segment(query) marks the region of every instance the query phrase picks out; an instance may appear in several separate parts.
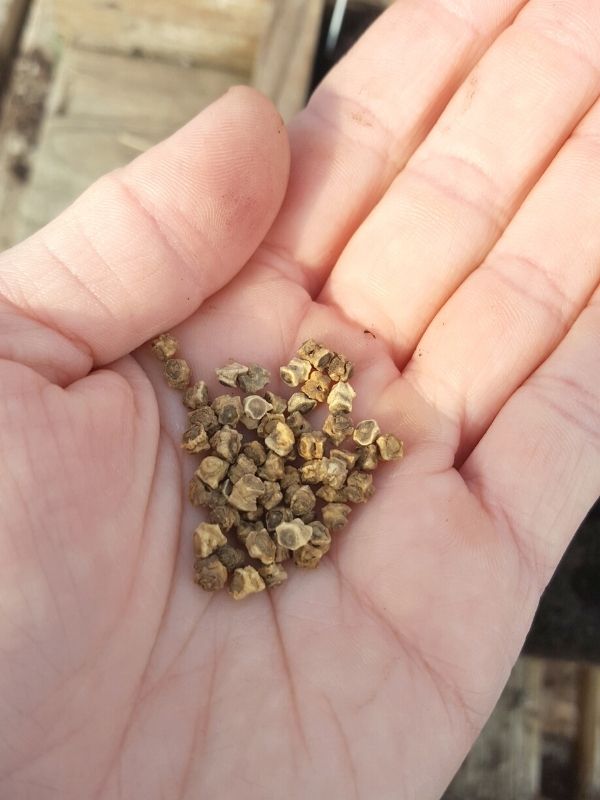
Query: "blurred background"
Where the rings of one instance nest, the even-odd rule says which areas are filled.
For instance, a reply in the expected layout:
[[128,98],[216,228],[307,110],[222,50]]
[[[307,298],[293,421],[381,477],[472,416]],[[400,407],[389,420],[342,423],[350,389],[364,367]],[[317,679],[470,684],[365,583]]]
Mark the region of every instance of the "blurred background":
[[[181,125],[234,83],[247,83],[258,87],[274,101],[287,121],[303,106],[312,88],[392,0],[127,0],[0,0],[0,250],[11,246],[53,218],[99,175],[131,159]],[[600,508],[598,504],[582,525],[543,598],[522,655],[490,721],[446,794],[446,800],[592,800],[600,797],[600,641]]]

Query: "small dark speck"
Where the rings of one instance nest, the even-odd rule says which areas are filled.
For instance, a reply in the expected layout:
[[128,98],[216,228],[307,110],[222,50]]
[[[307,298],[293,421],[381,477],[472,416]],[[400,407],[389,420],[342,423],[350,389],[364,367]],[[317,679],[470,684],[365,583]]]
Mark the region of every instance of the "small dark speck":
[[371,331],[367,329],[366,329],[362,332],[370,336],[374,339],[376,339],[376,338],[375,334]]
[[422,352],[420,351],[419,352],[418,350],[417,355],[419,358],[422,356]]

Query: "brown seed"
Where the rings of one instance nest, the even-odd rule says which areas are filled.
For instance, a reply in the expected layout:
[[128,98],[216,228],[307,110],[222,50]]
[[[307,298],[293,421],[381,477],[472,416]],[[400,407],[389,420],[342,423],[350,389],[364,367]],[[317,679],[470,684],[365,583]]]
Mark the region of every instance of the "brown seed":
[[234,485],[243,475],[250,474],[256,474],[257,467],[254,461],[246,456],[243,452],[237,458],[236,462],[229,468],[228,476]]
[[351,413],[353,400],[356,396],[356,393],[349,383],[345,382],[341,382],[334,385],[328,395],[327,400],[328,408],[332,414],[347,413]]
[[311,431],[312,427],[308,420],[299,412],[295,411],[290,414],[287,418],[286,423],[293,432],[296,437],[303,433]]
[[244,566],[246,562],[246,554],[241,549],[228,545],[224,545],[217,550],[216,554],[220,561],[226,568],[228,572],[232,572],[237,568]]
[[328,485],[320,486],[316,492],[316,496],[328,503],[339,502],[345,502],[346,498],[344,490],[340,490]]
[[274,562],[276,551],[276,545],[265,528],[258,531],[251,531],[246,538],[245,544],[248,552],[251,557],[260,561],[264,564],[270,564]]
[[189,383],[191,372],[189,365],[184,359],[180,359],[170,358],[165,361],[163,365],[163,371],[168,385],[173,388],[181,390],[186,389]]
[[262,507],[267,510],[274,508],[283,500],[283,495],[281,491],[279,483],[272,481],[264,481],[265,490],[260,502]]
[[286,411],[287,407],[287,401],[280,396],[270,391],[266,391],[264,396],[267,401],[271,404],[273,408],[273,412],[278,414],[282,414]]
[[240,419],[240,423],[248,430],[252,431],[257,429],[261,421],[253,419],[243,413]]
[[188,489],[188,497],[191,503],[195,507],[199,507],[208,505],[210,495],[210,491],[200,479],[195,475],[190,481]]
[[219,382],[223,385],[234,388],[238,386],[238,377],[247,373],[248,373],[248,367],[235,361],[215,370]]
[[243,599],[249,595],[261,591],[265,589],[265,583],[255,568],[251,566],[248,566],[239,568],[234,571],[229,590],[233,599],[238,600]]
[[355,466],[357,458],[357,453],[344,450],[340,449],[332,448],[329,454],[331,458],[338,458],[344,461],[349,470]]
[[285,467],[283,476],[279,479],[278,478],[282,490],[286,490],[292,485],[299,485],[301,482],[299,470],[295,467],[291,465],[284,466]]
[[275,562],[279,564],[284,562],[290,559],[291,555],[291,551],[287,548],[277,543],[276,547],[276,551]]
[[195,581],[204,591],[217,591],[223,588],[227,581],[228,574],[225,566],[216,555],[212,555],[204,559],[197,559],[194,565],[195,573]]
[[261,505],[257,503],[257,510],[251,511],[241,512],[241,516],[243,516],[246,521],[253,522],[261,522],[263,518],[264,514],[264,510]]
[[181,447],[191,453],[198,453],[210,449],[207,435],[202,425],[193,425],[185,431],[182,437]]
[[228,531],[240,524],[240,516],[238,511],[229,505],[224,505],[220,506],[217,506],[210,511],[209,516],[209,521],[218,525],[222,531]]
[[341,381],[346,381],[351,377],[353,370],[353,364],[342,356],[338,354],[333,357],[328,366],[327,369],[328,374],[331,379],[336,382]]
[[293,515],[290,509],[282,506],[280,506],[267,510],[265,517],[265,524],[268,531],[273,532],[276,530],[277,526],[283,522],[289,522],[293,519]]
[[231,463],[235,461],[240,451],[242,443],[242,435],[237,431],[228,425],[224,425],[223,428],[214,433],[210,440],[211,447],[216,451],[217,455]]
[[357,424],[353,433],[353,439],[356,444],[362,446],[367,446],[373,444],[380,435],[381,432],[378,423],[373,419],[369,419],[361,421]]
[[290,453],[294,445],[295,439],[294,433],[288,425],[283,422],[276,422],[274,429],[269,434],[265,439],[265,445],[272,451],[281,456],[285,456]]
[[372,473],[357,470],[351,473],[348,477],[344,489],[347,500],[354,503],[365,503],[374,494],[373,477]]
[[239,422],[243,412],[240,396],[228,395],[222,395],[217,397],[213,400],[212,407],[216,414],[218,420],[221,425],[226,425],[235,426]]
[[289,413],[298,412],[304,414],[313,409],[316,405],[316,400],[309,398],[302,392],[296,392],[292,394],[287,403],[287,409]]
[[285,422],[285,416],[282,414],[276,414],[272,412],[268,412],[262,419],[259,424],[257,430],[257,436],[264,438],[274,430],[277,422]]
[[264,465],[267,456],[267,452],[264,446],[261,442],[255,440],[243,445],[242,451],[245,456],[249,458],[258,466]]
[[317,370],[313,370],[310,375],[309,379],[302,385],[302,392],[311,398],[318,402],[325,402],[328,396],[331,384],[331,380],[329,376]]
[[218,524],[213,524],[206,522],[201,522],[194,532],[193,541],[194,553],[196,557],[202,558],[206,558],[214,553],[216,549],[227,543],[227,540],[220,528]]
[[325,434],[321,431],[311,431],[311,432],[300,434],[297,445],[300,457],[307,460],[319,459],[323,458],[326,439]]
[[318,458],[320,459],[308,461],[300,467],[300,475],[302,483],[307,484],[319,484],[323,482],[327,474],[327,459]]
[[338,446],[347,438],[352,435],[353,429],[353,422],[348,414],[340,413],[338,414],[329,414],[323,424],[322,429],[325,434]]
[[[214,509],[218,507],[223,507],[228,505],[227,497],[223,493],[220,487],[210,491],[208,500],[206,504],[210,509]],[[221,488],[223,485],[221,483]]]
[[234,485],[229,498],[229,503],[240,511],[249,512],[257,512],[257,499],[263,495],[264,491],[264,485],[262,480],[254,475],[246,474],[239,479]]
[[152,350],[155,356],[161,361],[165,361],[174,357],[178,348],[178,342],[171,334],[167,333],[161,335],[153,341]]
[[287,573],[279,564],[273,563],[262,567],[258,569],[259,574],[263,579],[268,589],[271,589],[282,584],[287,578]]
[[322,516],[323,522],[330,531],[339,529],[347,523],[347,518],[351,510],[350,506],[343,503],[336,502],[332,503],[329,503],[322,507]]
[[298,457],[297,450],[295,444],[290,451],[287,456],[283,457],[285,462],[292,465],[296,462]]
[[280,376],[282,381],[291,387],[297,387],[308,379],[312,368],[309,361],[299,358],[292,358],[287,365],[280,368]]
[[306,569],[315,569],[319,565],[323,555],[321,550],[311,544],[306,544],[293,553],[293,559],[296,566]]
[[348,473],[347,465],[344,460],[337,458],[329,458],[327,461],[327,471],[324,483],[335,489],[340,490],[344,484]]
[[240,524],[235,532],[238,539],[241,543],[245,545],[246,540],[249,534],[254,530],[255,530],[254,523],[246,521],[241,521]]
[[377,437],[376,443],[382,460],[387,461],[401,459],[404,454],[403,442],[391,433]]
[[314,510],[312,510],[302,515],[301,514],[299,518],[305,523],[308,524],[312,524],[316,517],[316,514]]
[[295,517],[299,517],[308,513],[314,509],[316,502],[316,497],[310,487],[305,484],[300,487],[288,490],[291,494],[289,501],[290,508]]
[[243,402],[244,416],[254,420],[261,420],[267,412],[272,410],[272,405],[263,398],[258,395],[248,395]]
[[322,370],[327,367],[335,354],[311,338],[303,343],[297,352],[299,357],[307,360],[317,369]]
[[264,463],[258,471],[259,477],[265,480],[274,481],[280,480],[284,474],[284,462],[282,457],[271,451],[269,451]]
[[209,436],[219,428],[219,424],[215,413],[210,406],[204,406],[189,412],[188,417],[190,425],[202,425]]
[[199,467],[194,474],[212,489],[216,489],[225,476],[229,467],[229,463],[215,456],[206,456],[200,463]]
[[299,519],[295,518],[290,522],[282,522],[276,529],[276,537],[277,541],[281,546],[293,551],[308,543],[312,535],[312,528]]
[[208,389],[206,383],[201,379],[185,390],[183,398],[183,402],[186,407],[193,410],[207,405],[208,401]]
[[363,470],[373,470],[378,466],[379,460],[379,451],[376,444],[371,444],[362,447],[358,447],[356,451],[357,457],[356,466]]
[[323,523],[319,521],[315,521],[310,524],[312,531],[312,535],[310,541],[311,545],[321,550],[324,555],[329,551],[331,544],[331,536],[329,531]]
[[254,394],[263,389],[270,381],[270,374],[267,369],[255,364],[250,366],[247,373],[241,375],[238,379],[238,385],[245,393]]

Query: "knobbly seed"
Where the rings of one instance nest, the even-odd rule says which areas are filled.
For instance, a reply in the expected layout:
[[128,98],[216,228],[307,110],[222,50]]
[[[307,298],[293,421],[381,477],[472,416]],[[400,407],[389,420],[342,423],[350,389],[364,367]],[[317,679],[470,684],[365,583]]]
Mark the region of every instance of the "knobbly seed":
[[309,398],[302,392],[296,392],[292,394],[287,403],[287,409],[289,413],[298,412],[304,414],[313,409],[316,405],[316,400]]
[[376,442],[381,459],[385,461],[400,459],[403,457],[404,453],[403,443],[398,438],[392,434],[385,434],[377,438]]
[[234,485],[229,498],[229,503],[240,511],[247,512],[257,512],[257,499],[263,495],[264,491],[264,485],[262,480],[254,475],[246,474],[239,479]]
[[201,559],[197,559],[194,565],[195,573],[195,581],[204,591],[217,591],[221,589],[226,585],[228,574],[226,567],[220,560],[217,555],[212,555],[207,558]]
[[301,458],[308,460],[319,459],[323,458],[326,439],[325,434],[321,431],[311,431],[300,435],[297,442],[298,452]]
[[327,459],[319,458],[319,459],[308,461],[300,467],[300,475],[302,483],[307,484],[319,484],[323,482],[327,474]]
[[379,460],[379,451],[376,443],[364,446],[358,447],[356,451],[357,456],[356,465],[360,470],[373,470],[378,466]]
[[309,339],[303,343],[297,352],[298,356],[309,361],[315,369],[323,370],[330,362],[334,356],[334,353],[312,339]]
[[317,370],[313,370],[310,375],[309,379],[302,385],[302,392],[312,399],[318,402],[325,402],[328,396],[331,385],[331,380],[329,376]]
[[245,544],[250,557],[258,560],[265,564],[270,564],[274,562],[276,551],[276,545],[265,528],[258,531],[251,531],[247,537]]
[[188,488],[188,497],[191,503],[195,507],[199,507],[208,505],[210,495],[210,491],[200,479],[195,475],[190,481]]
[[235,361],[215,370],[219,383],[232,388],[236,388],[238,385],[238,379],[240,376],[248,373],[249,369],[250,368]]
[[276,546],[276,550],[275,563],[281,564],[290,559],[291,555],[291,551],[287,548],[277,543]]
[[283,522],[289,522],[293,519],[293,515],[290,509],[282,506],[279,506],[268,510],[265,516],[265,521],[266,527],[269,532],[274,532],[279,524]]
[[278,414],[282,414],[286,411],[287,407],[287,401],[280,396],[270,391],[266,391],[264,395],[266,400],[271,404],[273,408],[273,412]]
[[309,486],[304,485],[299,487],[292,493],[289,504],[291,510],[295,517],[299,517],[313,511],[316,501],[314,493]]
[[242,452],[237,458],[236,462],[229,468],[228,476],[234,485],[244,474],[256,474],[257,466],[253,460],[249,458]]
[[227,544],[219,548],[216,552],[217,557],[226,568],[228,572],[232,572],[236,569],[244,566],[246,562],[246,554],[240,549]]
[[240,524],[240,516],[238,511],[229,505],[224,505],[222,506],[218,506],[212,509],[209,514],[209,521],[218,525],[222,531],[226,532]]
[[243,407],[245,416],[255,420],[261,420],[267,412],[272,410],[272,405],[263,398],[258,395],[249,395],[243,399]]
[[242,516],[244,517],[246,521],[255,522],[261,522],[264,516],[264,510],[262,506],[257,502],[257,507],[255,511],[250,511],[242,512]]
[[241,521],[240,524],[235,532],[238,539],[241,543],[245,545],[246,540],[249,534],[254,530],[253,523],[246,521]]
[[202,425],[193,425],[185,431],[182,437],[181,447],[191,453],[198,453],[210,449],[207,435]]
[[341,459],[337,458],[329,458],[327,462],[326,470],[326,476],[323,482],[335,489],[340,490],[344,484],[344,483],[348,474],[347,464]]
[[265,480],[274,481],[279,481],[284,475],[284,463],[283,458],[270,450],[263,464],[259,469],[258,472],[259,477]]
[[272,481],[264,481],[265,490],[260,502],[263,509],[269,510],[277,506],[283,499],[283,495],[281,491],[279,483]]
[[339,447],[345,439],[352,435],[353,429],[353,422],[349,415],[344,413],[329,414],[325,420],[322,427],[323,432]]
[[347,522],[348,516],[351,510],[350,506],[343,503],[333,502],[325,505],[322,509],[322,518],[325,525],[330,531],[337,530],[343,527]]
[[381,433],[379,425],[374,419],[369,419],[361,421],[357,424],[353,433],[353,439],[356,444],[362,446],[367,446],[373,444],[380,435]]
[[292,464],[297,460],[298,456],[296,446],[294,445],[290,451],[287,456],[283,457],[285,462]]
[[152,343],[152,350],[155,356],[161,361],[165,361],[173,358],[177,352],[178,346],[177,340],[170,334],[166,333],[167,334],[162,334]]
[[313,510],[301,515],[299,517],[303,522],[307,524],[311,524],[315,519],[316,515],[314,510]]
[[240,396],[228,395],[222,395],[217,397],[213,400],[212,407],[217,416],[218,422],[222,425],[226,425],[235,426],[239,422],[243,412]]
[[296,437],[304,433],[311,431],[311,425],[299,411],[295,411],[289,415],[286,421],[287,424],[293,432]]
[[357,453],[339,449],[332,448],[329,454],[331,458],[338,458],[344,461],[349,470],[355,466],[357,458]]
[[342,503],[346,501],[345,491],[337,489],[331,486],[325,485],[320,487],[316,492],[316,496],[328,503],[340,502]]
[[256,430],[260,424],[260,420],[255,420],[244,414],[241,415],[240,421],[243,426],[248,430]]
[[203,458],[198,468],[195,473],[203,482],[213,489],[217,489],[221,481],[225,476],[229,467],[228,462],[218,457],[209,455]]
[[295,438],[294,433],[288,425],[283,422],[276,422],[274,428],[265,439],[265,445],[271,450],[280,456],[284,456],[288,455],[294,446]]
[[225,425],[213,435],[210,440],[210,445],[220,457],[231,463],[235,461],[240,451],[242,443],[242,435],[237,431],[228,425]]
[[189,365],[185,359],[180,359],[170,358],[165,361],[163,365],[163,371],[168,385],[173,388],[180,390],[186,389],[189,383],[191,372]]
[[293,554],[293,560],[296,566],[306,569],[315,569],[319,565],[323,555],[322,551],[318,548],[310,544],[306,544],[296,550]]
[[251,394],[255,394],[264,388],[270,381],[270,374],[267,369],[255,364],[250,366],[248,372],[242,375],[238,379],[238,386],[246,393]]
[[267,452],[264,446],[261,442],[255,440],[243,445],[242,451],[245,456],[249,458],[258,466],[264,465],[267,456]]
[[310,525],[312,532],[310,543],[313,547],[320,549],[324,555],[329,551],[331,544],[331,536],[329,531],[323,523],[319,521],[313,521]]
[[283,477],[278,479],[282,490],[286,490],[293,484],[299,485],[301,481],[298,468],[291,465],[285,466]]
[[207,405],[208,401],[208,389],[204,381],[200,380],[195,383],[186,389],[183,396],[183,404],[189,409],[193,410]]
[[280,368],[280,379],[289,386],[294,388],[307,381],[313,368],[309,361],[299,358],[292,358],[287,365]]
[[354,503],[365,503],[374,494],[373,475],[370,473],[357,470],[351,473],[348,477],[344,489],[347,500]]
[[341,382],[334,385],[328,395],[327,400],[328,408],[332,414],[345,413],[351,413],[353,400],[356,396],[356,392],[348,382]]
[[240,600],[251,594],[265,590],[265,583],[255,568],[251,566],[247,566],[239,568],[234,571],[229,590],[231,595],[234,600]]
[[227,540],[220,528],[218,524],[212,524],[207,522],[203,522],[194,530],[193,541],[194,553],[196,557],[202,558],[206,558],[214,553],[216,549],[228,543]]
[[278,543],[283,547],[289,550],[294,551],[308,543],[312,535],[312,528],[296,517],[290,522],[282,522],[276,529],[276,538]]
[[228,502],[226,497],[223,493],[220,488],[210,490],[208,500],[206,504],[210,509],[227,506]]
[[274,563],[272,564],[266,565],[258,569],[259,574],[263,579],[268,589],[271,589],[282,584],[287,578],[287,573],[279,564]]
[[327,369],[328,374],[331,379],[336,382],[341,381],[347,381],[351,377],[353,370],[353,364],[342,356],[338,354],[333,357],[328,366]]
[[257,430],[257,435],[263,439],[273,431],[277,422],[285,422],[285,416],[282,414],[276,414],[272,412],[268,412],[262,419],[259,424]]
[[219,425],[216,414],[210,406],[204,406],[189,412],[188,417],[190,425],[201,425],[209,436],[217,430],[219,429]]

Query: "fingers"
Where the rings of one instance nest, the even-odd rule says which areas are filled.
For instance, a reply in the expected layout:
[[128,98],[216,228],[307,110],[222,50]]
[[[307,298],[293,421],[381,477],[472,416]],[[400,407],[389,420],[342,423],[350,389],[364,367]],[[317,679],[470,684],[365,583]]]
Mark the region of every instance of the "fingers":
[[346,248],[320,298],[341,308],[362,327],[368,327],[385,337],[392,347],[398,363],[404,365],[431,319],[464,278],[482,261],[527,193],[556,151],[600,92],[600,38],[597,7],[587,0],[569,3],[569,21],[566,25],[564,10],[548,0],[528,3],[513,25],[498,38],[454,97],[439,121]]
[[475,0],[401,0],[384,13],[317,89],[308,106],[291,125],[292,169],[289,188],[282,211],[269,235],[263,258],[300,281],[315,295],[356,226],[363,220],[427,132],[453,92],[494,37],[508,23],[525,0],[498,0],[482,3]]
[[229,92],[174,135],[135,160],[132,164],[101,179],[59,218],[23,244],[0,256],[0,357],[24,361],[55,381],[68,382],[86,373],[92,365],[109,362],[136,347],[158,331],[167,329],[186,317],[239,270],[258,245],[275,216],[285,190],[289,158],[287,140],[280,117],[268,101],[252,90],[239,88]]
[[508,397],[554,349],[589,299],[600,279],[600,101],[595,106],[534,189],[484,264],[463,284],[438,315],[419,344],[417,353],[403,375],[436,404],[440,411],[461,429],[459,460],[477,441]]
[[600,292],[596,292],[592,301],[581,314],[569,334],[552,355],[508,401],[463,467],[462,474],[484,506],[500,524],[501,533],[512,536],[525,559],[539,578],[541,588],[545,585],[576,528],[600,493]]

